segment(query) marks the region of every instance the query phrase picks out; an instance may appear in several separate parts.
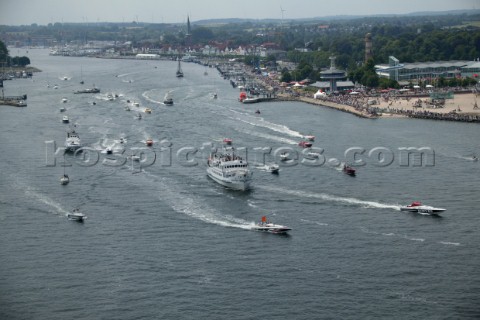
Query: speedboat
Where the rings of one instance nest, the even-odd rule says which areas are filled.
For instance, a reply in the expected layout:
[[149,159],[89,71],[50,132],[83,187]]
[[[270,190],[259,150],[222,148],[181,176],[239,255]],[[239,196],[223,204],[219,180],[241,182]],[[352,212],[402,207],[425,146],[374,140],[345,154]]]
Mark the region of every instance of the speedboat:
[[345,164],[343,168],[343,172],[347,174],[347,175],[354,176],[356,175],[356,170],[353,168],[349,166],[348,166]]
[[61,107],[59,110],[61,111],[59,112],[65,112],[66,110],[66,108],[65,107]]
[[66,116],[63,116],[62,121],[64,123],[69,123],[69,119],[68,116],[64,115]]
[[301,141],[297,144],[300,146],[304,148],[308,148],[312,146],[312,143],[308,141]]
[[133,104],[135,107],[139,107],[139,103],[138,102],[134,102]]
[[272,223],[267,221],[266,216],[262,217],[262,221],[256,224],[252,227],[252,230],[266,232],[277,234],[285,234],[292,229],[289,227]]
[[314,141],[315,140],[315,136],[311,135],[308,135],[304,136],[304,138],[310,141]]
[[213,96],[214,99],[217,99],[218,97],[217,93],[214,93]]
[[267,171],[272,173],[274,174],[278,174],[279,172],[279,165],[274,163],[270,164],[268,164],[265,166]]
[[83,147],[82,146],[79,136],[75,131],[76,130],[72,130],[68,132],[67,133],[67,137],[65,143],[65,151],[68,152],[74,152]]
[[60,178],[60,181],[61,185],[65,185],[69,183],[69,176],[65,174]]
[[172,105],[174,104],[173,99],[170,92],[167,92],[164,98],[164,102],[163,100],[164,105]]
[[225,144],[222,151],[215,152],[210,155],[207,162],[207,175],[216,182],[231,189],[244,191],[249,189],[251,180],[252,174],[248,167],[248,162],[236,154],[233,146],[231,146],[231,139],[230,142]]
[[120,138],[119,142],[122,144],[126,141],[125,140],[124,138]]
[[405,211],[417,213],[426,213],[436,215],[440,214],[442,212],[447,210],[442,208],[437,208],[430,206],[424,205],[420,202],[418,201],[414,201],[416,202],[413,202],[409,205],[405,206],[401,206],[400,209],[401,211]]
[[152,110],[151,108],[146,108],[145,111],[145,113],[151,114]]
[[139,112],[136,117],[139,121],[140,120],[142,119],[142,116]]
[[260,110],[257,109],[255,112],[255,114],[260,114],[261,113]]
[[146,140],[146,145],[148,146],[152,146],[153,144],[153,140],[150,138]]
[[321,154],[316,152],[309,152],[306,154],[306,158],[307,157],[311,159],[316,159],[320,158]]
[[105,151],[107,155],[108,154],[112,154],[113,152],[111,147],[107,147]]
[[71,212],[67,213],[67,216],[69,220],[73,220],[75,221],[82,222],[87,218],[86,215],[80,212],[79,209],[75,209]]
[[129,160],[130,158],[130,160],[139,162],[140,160],[140,156],[136,155],[132,155],[128,157]]
[[66,98],[62,98],[62,102],[64,103],[68,102],[68,99]]
[[125,106],[124,110],[125,109],[127,111],[131,111],[131,110],[129,106]]
[[281,161],[285,161],[289,159],[288,157],[288,153],[286,152],[284,152],[280,154],[280,159]]

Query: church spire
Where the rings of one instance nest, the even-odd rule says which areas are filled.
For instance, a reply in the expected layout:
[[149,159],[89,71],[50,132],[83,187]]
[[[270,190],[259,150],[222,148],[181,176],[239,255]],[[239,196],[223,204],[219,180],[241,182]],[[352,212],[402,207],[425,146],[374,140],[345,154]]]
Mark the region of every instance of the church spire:
[[187,35],[191,35],[191,27],[189,17],[187,14]]

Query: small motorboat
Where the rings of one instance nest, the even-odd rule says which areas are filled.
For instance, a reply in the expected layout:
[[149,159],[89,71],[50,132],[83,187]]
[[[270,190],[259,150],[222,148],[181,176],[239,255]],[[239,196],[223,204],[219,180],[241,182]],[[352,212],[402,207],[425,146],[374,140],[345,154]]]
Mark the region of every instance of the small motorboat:
[[145,113],[151,114],[152,110],[151,108],[146,108],[145,111]]
[[64,174],[60,179],[60,181],[61,185],[65,185],[69,183],[69,176],[66,174]]
[[153,144],[153,140],[150,138],[146,140],[146,145],[148,146],[152,146]]
[[125,141],[125,139],[124,138],[120,138],[119,141],[122,145]]
[[64,123],[69,123],[69,119],[68,116],[64,115],[66,116],[63,116],[62,121]]
[[131,111],[131,110],[129,106],[125,106],[124,110],[125,109],[127,111]]
[[68,99],[66,98],[62,98],[62,102],[64,103],[68,102]]
[[274,224],[270,222],[268,222],[265,216],[263,216],[261,222],[256,224],[252,227],[252,230],[266,232],[277,234],[285,234],[292,229],[290,228],[282,225]]
[[223,141],[226,145],[231,145],[232,143],[232,139],[228,138],[224,138]]
[[79,209],[75,209],[71,212],[67,213],[67,216],[69,220],[73,220],[75,221],[82,222],[87,218],[85,214],[81,213]]
[[282,152],[284,153],[280,154],[280,159],[281,161],[285,161],[289,159],[288,157],[288,153],[286,152]]
[[280,169],[278,164],[273,163],[271,164],[267,164],[266,166],[266,170],[271,173],[273,174],[277,174],[279,173],[279,169]]
[[260,114],[261,113],[260,110],[257,109],[255,112],[255,114]]
[[477,160],[478,162],[478,157],[476,156],[472,156],[472,161],[476,162]]
[[312,159],[316,159],[320,158],[321,154],[316,152],[308,152],[306,155],[306,157]]
[[142,119],[142,116],[139,112],[136,117],[139,121],[140,120]]
[[343,172],[347,174],[347,175],[354,176],[356,175],[356,170],[353,168],[345,164],[343,167]]
[[111,147],[107,147],[105,151],[107,155],[108,154],[112,154],[113,152],[112,148]]
[[130,160],[139,162],[140,160],[140,156],[134,155],[132,155],[128,157]]
[[307,135],[303,137],[309,141],[314,141],[315,140],[315,136],[311,135]]
[[65,107],[61,107],[59,110],[61,111],[59,112],[65,112],[66,110],[66,108]]
[[437,215],[444,211],[446,211],[446,209],[440,208],[436,208],[431,206],[423,205],[421,202],[417,201],[413,201],[410,205],[405,206],[401,206],[400,209],[401,211],[405,211],[417,213],[426,213],[434,215]]
[[217,93],[214,93],[213,96],[214,99],[217,99],[218,97]]
[[133,104],[135,107],[139,107],[139,103],[138,102],[134,102]]
[[308,141],[300,141],[298,144],[299,146],[304,148],[308,148],[312,146],[312,143]]

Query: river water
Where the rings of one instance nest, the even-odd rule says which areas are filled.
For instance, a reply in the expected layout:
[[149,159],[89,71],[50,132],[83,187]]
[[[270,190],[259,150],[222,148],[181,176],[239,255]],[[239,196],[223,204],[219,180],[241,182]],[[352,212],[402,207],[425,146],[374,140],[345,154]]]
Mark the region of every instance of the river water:
[[[362,119],[349,114],[298,102],[272,102],[242,106],[237,100],[239,93],[212,68],[190,63],[183,63],[184,79],[175,78],[177,63],[170,61],[115,60],[48,56],[48,50],[12,50],[11,55],[28,55],[33,65],[43,71],[32,78],[5,81],[5,95],[28,94],[28,108],[0,106],[0,318],[5,319],[355,319],[378,318],[401,319],[454,319],[480,318],[480,270],[478,196],[480,183],[479,164],[470,158],[479,152],[480,125],[407,119]],[[218,147],[225,136],[232,139],[236,147],[245,149],[253,171],[252,189],[248,193],[228,190],[206,177],[204,160],[210,144]],[[323,166],[301,163],[302,156],[291,165],[282,164],[278,176],[255,167],[262,159],[260,148],[271,148],[271,153],[265,156],[268,162],[278,160],[278,150],[302,151],[297,145],[304,135],[316,135],[315,147],[323,149]],[[62,153],[53,154],[54,146],[63,147],[67,130],[73,126],[90,151],[65,157],[70,184],[63,186],[58,181],[64,169]],[[251,225],[265,215],[272,221],[293,228],[288,236],[252,232]],[[440,217],[402,212],[399,207],[416,200],[448,210]],[[351,147],[366,164],[358,167],[356,178],[343,174],[338,165]],[[401,163],[401,148],[429,148],[428,161]],[[78,206],[89,218],[82,224],[67,220],[65,214]],[[102,90],[100,94],[72,94],[77,90],[94,85]],[[171,90],[175,105],[163,106],[163,96]],[[127,155],[143,153],[141,162],[122,161]],[[393,160],[389,165],[382,163],[380,150]],[[144,147],[147,137],[155,140],[152,148]],[[104,152],[108,145],[115,151],[111,157]],[[70,124],[61,123],[65,113],[71,120]],[[107,98],[107,93],[119,96],[111,102]],[[142,120],[135,119],[136,113],[142,113]],[[152,114],[144,113],[145,108],[152,108]]]

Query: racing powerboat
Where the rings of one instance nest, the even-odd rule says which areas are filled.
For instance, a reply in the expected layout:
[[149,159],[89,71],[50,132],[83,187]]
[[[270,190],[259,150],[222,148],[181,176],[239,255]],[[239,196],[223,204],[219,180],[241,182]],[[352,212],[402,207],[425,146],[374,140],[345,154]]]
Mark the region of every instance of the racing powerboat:
[[277,234],[285,234],[292,229],[290,228],[282,225],[274,224],[268,221],[267,220],[265,216],[263,216],[261,222],[258,223],[253,226],[252,225],[252,230],[266,232]]
[[82,222],[87,218],[85,214],[80,212],[80,210],[79,209],[75,209],[71,212],[67,213],[67,216],[69,220],[73,220],[75,221]]
[[442,208],[438,208],[430,206],[424,205],[420,202],[417,201],[413,202],[409,205],[405,206],[401,206],[400,209],[401,211],[405,211],[417,213],[426,213],[430,214],[437,215],[444,211],[446,211],[446,209]]

